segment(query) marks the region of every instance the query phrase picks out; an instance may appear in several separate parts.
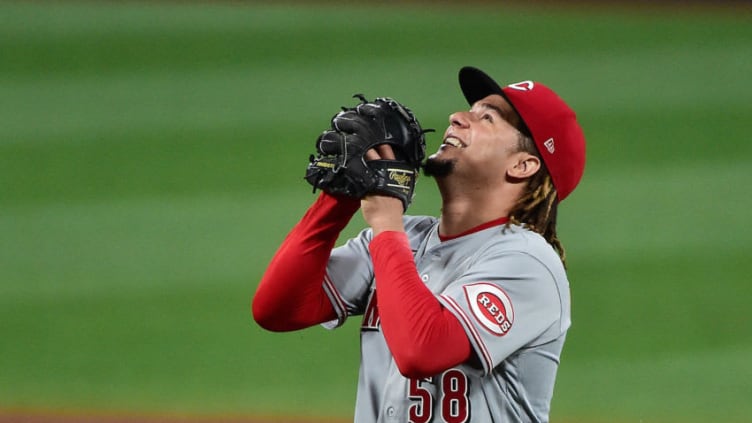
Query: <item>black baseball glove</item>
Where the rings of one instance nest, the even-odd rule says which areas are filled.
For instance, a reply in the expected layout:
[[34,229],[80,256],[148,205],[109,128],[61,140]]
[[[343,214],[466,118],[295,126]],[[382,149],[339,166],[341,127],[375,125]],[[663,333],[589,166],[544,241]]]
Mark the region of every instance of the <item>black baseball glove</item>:
[[[410,109],[390,98],[377,98],[371,102],[361,95],[354,95],[362,101],[353,108],[344,108],[331,119],[331,128],[323,132],[318,138],[316,144],[317,156],[311,155],[305,178],[314,188],[333,194],[340,194],[356,198],[361,198],[370,193],[378,193],[392,196],[401,199],[405,211],[412,200],[420,165],[425,156],[425,140],[424,133],[431,130],[423,130]],[[365,153],[370,149],[382,144],[388,144],[394,152],[395,160],[376,160],[366,161]]]

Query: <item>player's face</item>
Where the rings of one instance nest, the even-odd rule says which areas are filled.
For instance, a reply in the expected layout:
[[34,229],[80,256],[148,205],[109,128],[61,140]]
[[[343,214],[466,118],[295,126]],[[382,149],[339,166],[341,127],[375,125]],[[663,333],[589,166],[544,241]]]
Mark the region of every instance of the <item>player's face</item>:
[[511,154],[517,151],[519,131],[515,128],[519,121],[519,117],[508,102],[502,96],[494,94],[486,97],[473,104],[470,110],[453,113],[449,118],[450,124],[444,135],[443,141],[437,152],[429,157],[425,169],[427,173],[439,177],[457,173],[486,177],[503,177],[505,168],[511,158]]

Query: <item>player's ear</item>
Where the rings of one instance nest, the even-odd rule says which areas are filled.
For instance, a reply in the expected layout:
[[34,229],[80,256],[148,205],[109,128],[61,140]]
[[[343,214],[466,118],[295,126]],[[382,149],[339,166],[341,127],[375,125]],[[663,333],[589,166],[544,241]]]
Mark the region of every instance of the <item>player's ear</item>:
[[513,163],[512,166],[507,169],[507,175],[512,178],[517,179],[525,179],[534,175],[541,167],[541,163],[539,158],[527,152],[519,152],[516,157],[516,159]]

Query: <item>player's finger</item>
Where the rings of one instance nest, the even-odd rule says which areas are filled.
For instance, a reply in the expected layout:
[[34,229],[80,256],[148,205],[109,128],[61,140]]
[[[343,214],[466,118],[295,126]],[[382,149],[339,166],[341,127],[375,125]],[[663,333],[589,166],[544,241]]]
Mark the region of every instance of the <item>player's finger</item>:
[[367,150],[364,156],[366,161],[378,160],[382,158],[381,157],[377,151],[373,148],[372,148],[368,150]]
[[390,145],[386,144],[381,144],[375,147],[379,155],[382,159],[389,160],[395,160],[395,155]]

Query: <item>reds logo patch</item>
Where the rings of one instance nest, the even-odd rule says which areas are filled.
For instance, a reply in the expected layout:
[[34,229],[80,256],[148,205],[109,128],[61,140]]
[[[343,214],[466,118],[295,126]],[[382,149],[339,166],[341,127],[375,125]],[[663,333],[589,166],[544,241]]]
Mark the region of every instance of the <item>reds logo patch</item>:
[[514,320],[514,312],[511,300],[504,290],[497,286],[486,282],[479,283],[463,286],[468,304],[473,315],[482,326],[491,333],[500,337],[506,335],[512,327]]

